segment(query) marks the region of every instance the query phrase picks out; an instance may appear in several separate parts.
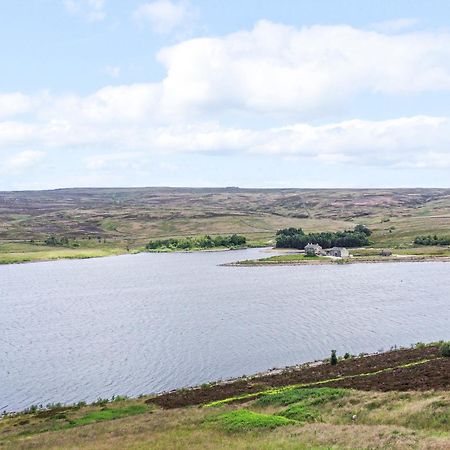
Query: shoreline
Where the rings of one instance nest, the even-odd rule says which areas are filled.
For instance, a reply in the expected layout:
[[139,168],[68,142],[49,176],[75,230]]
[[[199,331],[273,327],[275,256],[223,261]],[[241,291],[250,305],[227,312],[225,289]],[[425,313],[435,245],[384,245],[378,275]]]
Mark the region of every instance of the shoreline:
[[[393,371],[410,368],[440,361],[449,369],[437,389],[450,389],[450,358],[439,356],[439,346],[446,341],[426,343],[419,342],[408,347],[400,346],[393,346],[389,350],[351,355],[347,358],[339,356],[337,365],[330,365],[329,358],[313,360],[283,367],[276,367],[251,374],[242,376],[216,380],[198,385],[176,388],[171,390],[129,397],[114,396],[110,399],[100,399],[103,403],[110,403],[115,401],[115,397],[133,401],[141,399],[148,404],[155,404],[160,407],[167,409],[189,406],[202,405],[207,407],[221,404],[238,402],[256,397],[261,393],[265,392],[265,388],[281,388],[319,386],[327,387],[347,381]],[[11,410],[5,410],[3,415],[12,416],[27,414],[33,404],[28,409],[15,411]],[[78,404],[56,403],[62,407],[71,408]],[[425,388],[434,380],[420,380]],[[387,384],[379,389],[387,391],[392,390]],[[46,411],[50,408],[40,406],[36,411]],[[99,400],[90,403],[78,402],[88,405],[99,403]],[[419,381],[412,379],[411,383],[419,383]],[[208,401],[213,397],[213,402]],[[375,383],[372,388],[376,387]]]
[[[327,258],[314,260],[284,261],[268,260],[268,258],[264,258],[257,260],[244,260],[221,264],[219,266],[230,267],[253,267],[268,266],[331,265],[363,264],[378,263],[419,262],[450,262],[450,256],[422,255],[405,255],[394,257],[369,257],[337,258]],[[0,254],[0,265],[1,266],[69,260],[79,260],[101,258],[113,256],[134,255],[145,253],[154,253],[158,254],[175,253],[195,253],[202,252],[206,253],[223,252],[252,249],[265,249],[269,252],[282,252],[286,249],[280,249],[264,246],[253,246],[249,246],[234,248],[199,249],[179,250],[154,250],[150,251],[137,249],[130,251],[115,251],[110,253],[100,254],[85,254],[49,257],[47,258],[26,259],[15,261],[7,261],[1,259],[2,256],[8,255],[8,253]]]
[[292,261],[280,261],[258,260],[240,261],[222,264],[222,266],[231,267],[252,267],[275,266],[297,266],[304,265],[308,266],[315,265],[337,265],[383,263],[425,262],[450,262],[450,256],[435,256],[431,255],[427,256],[418,256],[405,256],[392,258],[390,257],[381,257],[373,258],[357,257],[345,259],[329,259],[305,261],[306,260]]
[[[5,265],[25,264],[32,263],[47,262],[67,260],[80,260],[98,258],[102,258],[112,256],[135,255],[145,253],[155,253],[159,254],[176,253],[219,252],[242,250],[257,248],[269,248],[267,247],[261,247],[245,246],[247,247],[229,248],[196,249],[182,250],[142,250],[136,249],[129,251],[119,249],[118,251],[102,254],[85,254],[61,256],[55,255],[55,257],[29,259],[25,257],[21,260],[10,260],[12,261],[2,260],[1,258],[7,256],[12,253],[15,255],[17,254],[13,252],[9,253],[0,253],[0,261],[0,266]],[[101,253],[101,248],[97,250]],[[40,252],[30,252],[31,254]]]
[[[34,405],[23,411],[0,414],[0,447],[5,449],[30,448],[109,448],[113,449],[136,448],[284,448],[288,438],[289,448],[333,448],[342,443],[339,448],[366,448],[368,430],[371,448],[406,448],[404,444],[412,443],[414,448],[449,448],[448,406],[450,401],[450,358],[441,350],[445,348],[440,342],[428,344],[418,343],[408,348],[393,347],[389,351],[340,357],[335,365],[328,359],[263,372],[248,376],[157,394],[134,397],[115,396],[110,399],[100,399],[88,404],[83,401],[73,404],[52,403],[45,407]],[[372,445],[373,436],[380,445]]]
[[368,354],[362,353],[358,356],[350,356],[347,360],[341,357],[336,365],[330,365],[329,359],[319,360],[281,368],[275,368],[247,376],[218,381],[202,385],[169,391],[157,394],[145,400],[146,404],[154,404],[165,409],[193,406],[209,407],[235,403],[241,403],[256,399],[268,392],[295,388],[318,387],[341,387],[353,389],[386,391],[425,390],[448,390],[450,386],[450,359],[439,355],[439,343],[423,344],[419,343],[409,348],[395,347],[387,351]]

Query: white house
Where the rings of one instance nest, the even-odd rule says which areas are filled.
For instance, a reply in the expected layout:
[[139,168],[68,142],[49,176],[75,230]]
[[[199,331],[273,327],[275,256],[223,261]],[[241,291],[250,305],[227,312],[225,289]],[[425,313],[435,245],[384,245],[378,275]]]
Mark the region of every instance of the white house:
[[342,247],[334,247],[328,250],[327,251],[327,255],[330,256],[341,258],[349,257],[349,252],[346,248]]
[[316,244],[308,243],[305,247],[304,249],[307,256],[317,256],[322,254],[323,252],[322,248],[320,245]]

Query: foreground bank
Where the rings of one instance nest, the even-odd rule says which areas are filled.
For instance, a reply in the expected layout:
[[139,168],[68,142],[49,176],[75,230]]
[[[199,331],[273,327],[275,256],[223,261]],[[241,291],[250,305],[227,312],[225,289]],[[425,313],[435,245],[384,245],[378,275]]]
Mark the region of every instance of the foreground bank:
[[439,346],[419,346],[415,348],[395,350],[385,353],[340,359],[336,365],[323,361],[223,383],[206,385],[190,390],[181,390],[157,396],[129,400],[119,397],[110,402],[100,400],[92,405],[81,404],[74,406],[53,405],[45,410],[33,409],[28,413],[4,417],[0,422],[0,448],[121,448],[184,449],[225,448],[229,449],[260,448],[268,449],[319,448],[450,448],[450,358],[440,355]]

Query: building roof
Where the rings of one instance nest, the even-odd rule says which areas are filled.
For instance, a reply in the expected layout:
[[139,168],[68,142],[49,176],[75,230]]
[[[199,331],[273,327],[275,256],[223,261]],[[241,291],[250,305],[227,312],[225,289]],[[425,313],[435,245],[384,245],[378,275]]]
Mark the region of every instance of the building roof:
[[316,249],[321,248],[319,249],[323,248],[318,244],[315,244],[309,243],[305,246],[305,250],[307,248],[312,248]]

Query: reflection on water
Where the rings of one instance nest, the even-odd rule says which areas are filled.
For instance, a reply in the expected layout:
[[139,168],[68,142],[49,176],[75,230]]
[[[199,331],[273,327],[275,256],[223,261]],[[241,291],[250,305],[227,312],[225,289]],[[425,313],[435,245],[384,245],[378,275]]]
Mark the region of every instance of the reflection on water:
[[171,389],[326,357],[332,347],[339,353],[371,351],[417,342],[450,338],[450,264],[436,262],[422,263],[256,267],[222,267],[221,263],[264,256],[259,249],[228,252],[144,254],[87,260],[72,260],[0,267],[0,409],[17,410],[39,403],[87,401],[119,394],[134,395]]

